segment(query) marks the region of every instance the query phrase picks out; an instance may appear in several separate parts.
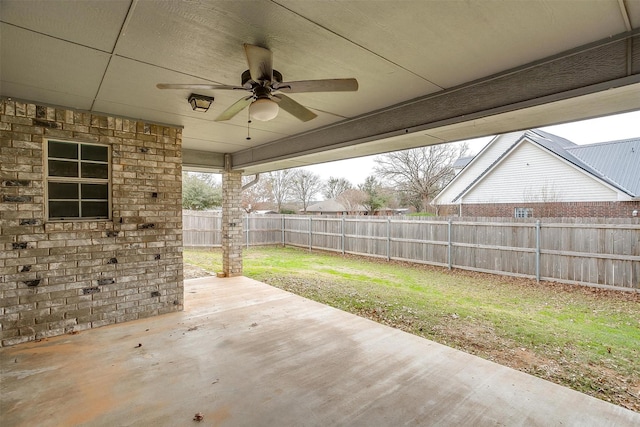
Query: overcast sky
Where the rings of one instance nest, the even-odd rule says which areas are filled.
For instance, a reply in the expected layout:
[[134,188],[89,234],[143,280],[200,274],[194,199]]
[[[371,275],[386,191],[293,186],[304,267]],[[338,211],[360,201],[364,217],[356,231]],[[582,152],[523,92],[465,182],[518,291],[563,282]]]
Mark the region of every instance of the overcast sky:
[[[594,119],[581,121],[560,125],[541,127],[545,131],[567,139],[579,145],[601,142],[640,137],[640,111]],[[362,183],[373,171],[375,164],[373,160],[374,155],[355,159],[344,160],[305,167],[304,169],[309,170],[319,175],[325,180],[332,176],[338,178],[345,178],[355,185]],[[485,137],[468,141],[472,154],[478,153],[493,137]]]

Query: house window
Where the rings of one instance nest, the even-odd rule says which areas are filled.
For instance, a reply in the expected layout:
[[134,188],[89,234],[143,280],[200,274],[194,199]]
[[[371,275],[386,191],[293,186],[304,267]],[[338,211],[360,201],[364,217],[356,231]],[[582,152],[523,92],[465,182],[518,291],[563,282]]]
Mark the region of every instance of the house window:
[[53,220],[78,219],[110,219],[110,147],[102,145],[52,140],[46,141],[47,205],[48,219]]
[[531,208],[522,208],[516,207],[515,210],[515,218],[529,218],[533,216],[533,209]]

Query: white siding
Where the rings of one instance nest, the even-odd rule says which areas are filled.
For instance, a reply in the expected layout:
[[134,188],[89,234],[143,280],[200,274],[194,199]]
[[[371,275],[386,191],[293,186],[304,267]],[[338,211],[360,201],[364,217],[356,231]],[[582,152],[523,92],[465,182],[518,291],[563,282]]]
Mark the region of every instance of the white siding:
[[463,203],[508,203],[531,202],[566,202],[589,201],[617,201],[617,192],[609,187],[555,156],[544,149],[525,140],[485,177],[463,197]]
[[472,183],[474,179],[482,174],[486,170],[512,145],[524,134],[523,130],[506,134],[500,135],[490,142],[490,145],[475,158],[463,171],[455,176],[446,189],[441,192],[433,202],[439,205],[453,204],[453,200]]

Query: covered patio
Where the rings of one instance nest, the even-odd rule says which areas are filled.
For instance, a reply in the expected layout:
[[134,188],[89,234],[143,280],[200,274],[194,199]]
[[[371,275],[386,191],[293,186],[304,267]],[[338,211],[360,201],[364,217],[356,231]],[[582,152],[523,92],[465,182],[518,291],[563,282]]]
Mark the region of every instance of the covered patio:
[[[640,415],[501,366],[295,296],[242,277],[242,176],[336,160],[435,144],[640,109],[640,2],[632,1],[424,2],[333,2],[288,0],[222,1],[98,0],[92,1],[1,0],[0,9],[0,299],[1,425],[189,425],[197,412],[204,413],[204,425],[639,425]],[[183,283],[181,197],[182,170],[214,171],[223,173],[223,269],[227,279],[206,278]],[[291,83],[325,79],[358,79],[357,92],[294,93],[295,102],[317,118],[303,122],[285,111],[269,121],[250,120],[247,109],[227,120],[215,120],[231,106],[252,100],[219,86],[240,85],[250,63],[243,44],[254,46],[266,59],[255,62]],[[196,111],[189,101],[196,94],[214,99],[209,112]],[[282,82],[259,75],[260,88]],[[158,85],[187,85],[175,90],[162,90]]]
[[177,312],[6,348],[0,354],[2,380],[0,411],[3,425],[171,426],[197,424],[193,419],[198,412],[203,416],[202,425],[253,426],[387,425],[630,426],[640,425],[640,414],[450,348],[285,292],[245,277],[220,279],[209,277],[185,281],[185,311]]

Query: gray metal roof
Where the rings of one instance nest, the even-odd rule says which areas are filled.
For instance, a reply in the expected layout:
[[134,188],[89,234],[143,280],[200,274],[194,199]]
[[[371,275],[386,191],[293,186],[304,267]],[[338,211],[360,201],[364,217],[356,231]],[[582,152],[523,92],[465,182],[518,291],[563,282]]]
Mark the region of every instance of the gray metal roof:
[[640,197],[640,138],[629,139],[586,145],[572,147],[567,150],[574,156],[593,168],[635,197]]
[[456,160],[452,166],[453,169],[461,169],[465,167],[468,163],[470,163],[474,156],[464,156],[466,157],[461,157]]

